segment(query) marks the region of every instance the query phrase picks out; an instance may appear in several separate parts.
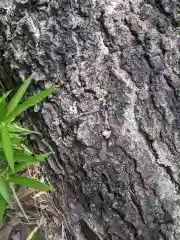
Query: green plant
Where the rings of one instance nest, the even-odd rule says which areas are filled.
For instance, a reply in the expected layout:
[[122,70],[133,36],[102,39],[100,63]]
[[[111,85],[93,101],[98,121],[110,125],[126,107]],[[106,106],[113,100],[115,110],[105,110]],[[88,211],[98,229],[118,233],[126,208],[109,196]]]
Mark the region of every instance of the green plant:
[[31,233],[29,235],[26,240],[31,240],[36,239],[36,236],[35,236],[38,230],[38,227],[35,227]]
[[7,204],[11,207],[10,192],[11,192],[25,216],[26,216],[17,196],[14,185],[19,185],[44,191],[48,191],[51,190],[51,187],[45,184],[32,179],[21,176],[22,171],[32,165],[39,162],[43,161],[48,155],[47,153],[41,155],[33,156],[24,148],[21,147],[27,135],[35,132],[28,129],[23,128],[14,123],[15,118],[21,114],[24,111],[43,100],[46,97],[52,93],[56,89],[50,88],[45,90],[31,97],[25,101],[21,103],[20,102],[30,83],[33,77],[31,76],[26,79],[23,84],[8,104],[6,103],[6,99],[11,91],[4,94],[0,99],[0,160],[0,224],[2,221],[3,217]]

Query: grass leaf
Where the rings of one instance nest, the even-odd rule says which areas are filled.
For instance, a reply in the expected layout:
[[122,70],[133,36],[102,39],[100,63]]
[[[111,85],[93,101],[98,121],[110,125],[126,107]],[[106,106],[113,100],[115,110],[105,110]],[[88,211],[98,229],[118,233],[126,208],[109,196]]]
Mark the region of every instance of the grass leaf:
[[[11,170],[8,171],[8,176],[10,176],[21,171],[22,171],[32,165],[44,161],[44,159],[48,157],[50,153],[40,154],[42,155],[32,156],[28,155],[25,153],[19,151],[14,153],[14,161],[18,163],[14,165],[14,172]],[[0,152],[0,160],[6,160],[5,154],[1,151]],[[1,169],[3,170],[2,172],[6,171],[6,167],[5,169]],[[0,173],[1,175],[1,170]]]
[[2,179],[0,179],[0,193],[4,199],[7,203],[10,203],[10,200],[8,191],[8,187],[7,183],[4,183],[6,182]]
[[1,130],[2,142],[2,147],[4,151],[5,155],[9,165],[13,172],[14,170],[14,157],[12,143],[8,128],[5,124],[1,126]]
[[14,198],[16,201],[21,211],[26,219],[28,223],[30,223],[28,218],[23,208],[22,204],[21,204],[17,195],[14,187],[13,184],[10,184],[10,187],[12,191]]
[[9,181],[19,185],[24,186],[30,188],[37,189],[43,191],[47,191],[52,190],[52,187],[49,186],[36,180],[27,178],[25,177],[20,176],[16,175],[12,176],[9,179]]
[[[14,154],[15,161],[18,160],[19,164],[15,165],[14,169],[14,173],[17,173],[24,170],[25,169],[34,164],[37,163],[44,161],[45,158],[49,156],[49,154],[44,154],[36,156],[31,156],[21,153],[23,154],[19,154],[19,158],[18,155]],[[13,174],[13,172],[9,172],[9,175]]]
[[26,240],[32,240],[36,239],[35,236],[39,228],[37,227],[36,226],[33,230],[28,236]]
[[40,134],[40,133],[33,131],[32,131],[28,129],[23,128],[15,124],[12,125],[11,123],[9,126],[8,124],[8,128],[11,133],[16,133],[23,134],[27,135],[25,134]]
[[40,102],[46,97],[50,95],[55,89],[56,88],[50,88],[48,89],[47,89],[34,96],[29,98],[28,100],[23,103],[18,105],[16,109],[7,117],[5,117],[5,121],[8,123],[11,123],[15,117],[16,117],[26,110],[34,105],[35,105]]
[[15,95],[10,102],[7,107],[6,113],[6,117],[15,109],[22,98],[27,89],[33,78],[33,77],[31,74],[24,82],[22,86],[20,87],[18,91]]
[[27,138],[19,136],[16,134],[12,134],[14,135],[10,134],[13,147],[14,148],[18,148],[16,147],[21,148],[22,148],[22,144],[25,140]]
[[3,95],[0,99],[0,121],[3,121],[5,116],[5,110],[6,106],[5,95]]
[[0,224],[4,223],[3,222],[3,218],[6,207],[6,202],[4,198],[3,198],[1,194],[0,195]]
[[0,151],[0,160],[6,160],[6,159],[5,155],[3,151]]
[[5,98],[7,98],[12,91],[13,90],[10,90],[5,93],[4,94]]
[[[12,137],[11,135],[11,140],[13,148],[14,149],[22,149],[22,143],[25,139],[26,138],[15,136]],[[3,147],[1,146],[3,146],[2,141],[1,139],[0,142],[0,152]]]
[[49,156],[49,153],[47,153],[35,156],[31,156],[23,152],[19,151],[18,153],[18,151],[14,153],[14,158],[15,162],[22,162],[24,163],[29,162],[33,163],[32,162],[36,163],[39,162],[44,161],[45,158]]
[[5,93],[4,93],[2,97],[0,97],[0,121],[3,121],[5,116],[6,102],[5,100],[7,96],[11,93],[12,90],[9,91]]

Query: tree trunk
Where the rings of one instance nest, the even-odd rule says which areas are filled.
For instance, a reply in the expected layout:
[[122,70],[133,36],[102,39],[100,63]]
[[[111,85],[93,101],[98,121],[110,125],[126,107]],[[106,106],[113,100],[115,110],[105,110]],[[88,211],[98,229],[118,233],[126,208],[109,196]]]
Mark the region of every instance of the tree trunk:
[[[1,28],[0,47],[4,59],[9,61],[12,70],[19,74],[23,78],[33,71],[35,81],[31,91],[46,87],[53,86],[57,88],[53,96],[48,98],[42,105],[29,113],[30,121],[34,127],[43,133],[42,137],[35,142],[41,151],[53,151],[45,167],[45,175],[57,191],[59,209],[63,213],[76,240],[99,240],[104,239],[115,240],[119,239],[126,240],[180,240],[180,177],[179,173],[180,161],[180,95],[179,56],[180,42],[179,33],[180,5],[177,0],[39,0],[0,0],[0,18]],[[84,116],[79,114],[83,112],[89,112]]]

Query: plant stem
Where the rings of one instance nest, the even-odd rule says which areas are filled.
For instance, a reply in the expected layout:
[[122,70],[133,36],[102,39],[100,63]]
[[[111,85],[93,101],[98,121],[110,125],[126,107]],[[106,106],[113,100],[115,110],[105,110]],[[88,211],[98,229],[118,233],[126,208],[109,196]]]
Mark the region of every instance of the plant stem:
[[10,184],[10,189],[11,187],[12,192],[17,203],[24,216],[28,223],[30,223],[28,218],[22,206],[22,204],[21,204],[17,195],[14,187],[13,184]]
[[29,235],[26,240],[31,240],[34,236],[36,232],[37,232],[39,228],[37,226]]

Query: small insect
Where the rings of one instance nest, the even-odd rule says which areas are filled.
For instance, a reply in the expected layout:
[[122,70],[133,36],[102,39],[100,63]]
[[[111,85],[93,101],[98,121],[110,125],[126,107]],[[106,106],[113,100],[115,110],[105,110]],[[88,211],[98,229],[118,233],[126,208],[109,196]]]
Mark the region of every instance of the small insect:
[[64,133],[67,133],[69,129],[70,129],[74,126],[81,123],[83,120],[80,118],[96,113],[101,113],[105,112],[105,106],[104,108],[100,108],[95,110],[83,112],[81,113],[69,123],[67,127],[65,128]]
[[84,112],[80,113],[78,117],[80,118],[81,117],[87,116],[91,114],[97,113],[100,112],[98,113],[103,113],[105,110],[105,108],[100,108],[100,109],[89,111]]

